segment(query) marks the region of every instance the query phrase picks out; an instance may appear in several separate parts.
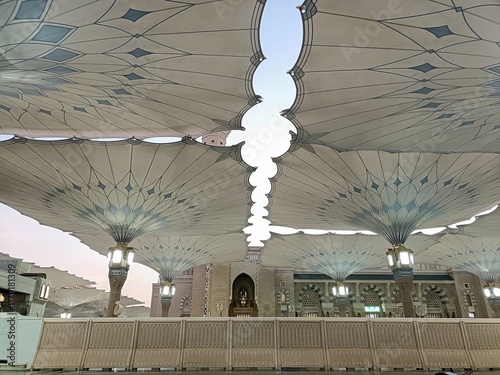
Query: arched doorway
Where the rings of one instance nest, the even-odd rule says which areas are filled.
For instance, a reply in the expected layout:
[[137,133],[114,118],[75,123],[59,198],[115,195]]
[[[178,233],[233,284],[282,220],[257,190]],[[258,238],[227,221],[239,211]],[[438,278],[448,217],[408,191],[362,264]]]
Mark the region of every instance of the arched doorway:
[[258,308],[255,299],[255,285],[253,279],[248,274],[242,273],[235,278],[232,287],[232,300],[229,309],[229,316],[238,317],[258,317]]

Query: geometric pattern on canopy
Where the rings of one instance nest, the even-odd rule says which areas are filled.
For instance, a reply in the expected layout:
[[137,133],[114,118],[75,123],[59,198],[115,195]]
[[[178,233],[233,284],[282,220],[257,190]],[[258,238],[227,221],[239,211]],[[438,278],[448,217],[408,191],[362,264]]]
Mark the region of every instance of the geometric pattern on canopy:
[[304,33],[302,49],[296,64],[290,71],[297,88],[297,97],[290,109],[283,111],[283,115],[291,120],[297,128],[299,142],[320,143],[339,150],[352,150],[466,152],[500,152],[500,54],[498,25],[500,21],[500,4],[495,1],[452,0],[434,1],[429,0],[393,2],[389,1],[357,0],[355,5],[349,0],[306,0],[301,8]]
[[[319,235],[308,235],[299,233],[285,236],[273,235],[270,240],[266,241],[262,262],[263,266],[280,267],[290,267],[296,269],[305,269],[325,274],[338,281],[343,281],[351,274],[366,268],[387,266],[386,252],[389,246],[386,240],[382,236],[364,235],[360,234],[350,235],[325,234]],[[406,246],[414,251],[417,263],[419,253],[426,250],[437,241],[437,236],[428,236],[420,234],[414,234],[408,239]]]
[[156,144],[134,140],[108,142],[86,141],[75,139],[49,142],[14,138],[0,143],[0,201],[41,222],[64,231],[97,234],[107,233],[117,242],[128,243],[141,234],[162,234],[166,232],[174,234],[217,234],[239,230],[246,225],[246,221],[250,215],[251,192],[252,188],[248,180],[254,169],[241,160],[240,145],[229,147],[208,146],[189,139],[169,144]]
[[461,154],[413,153],[390,153],[378,151],[350,151],[340,153],[328,147],[304,144],[292,146],[292,151],[283,157],[275,159],[278,165],[278,174],[272,180],[273,187],[270,194],[271,216],[272,224],[304,229],[347,230],[370,230],[384,237],[392,244],[404,244],[409,235],[416,229],[442,226],[468,218],[495,203],[500,198],[500,155],[472,153]]
[[[158,272],[162,280],[170,281],[184,271],[195,266],[210,263],[227,263],[241,261],[245,258],[247,246],[245,233],[241,232],[210,236],[166,236],[141,236],[132,241],[129,245],[135,249],[134,262],[142,264]],[[99,253],[106,256],[110,245],[109,240],[106,236],[94,236],[78,233],[72,233],[83,243]]]
[[460,235],[447,234],[440,239],[438,244],[431,246],[427,251],[422,254],[422,259],[425,255],[426,260],[452,268],[469,272],[478,276],[486,282],[495,282],[500,275],[500,238],[476,238]]
[[211,263],[227,263],[243,261],[246,253],[247,245],[245,234],[241,233],[228,234],[213,236],[172,236],[150,237],[143,236],[136,239],[131,245],[135,247],[136,251],[134,261],[142,264],[158,272],[163,280],[171,281],[174,277],[178,276],[188,269],[199,265]]
[[241,129],[241,119],[245,112],[261,99],[253,92],[252,81],[254,71],[263,59],[258,30],[265,0],[246,0],[236,5],[226,1],[198,0],[99,1],[89,0],[67,1],[45,0],[21,0],[0,2],[0,129],[0,133],[31,137],[55,136],[88,138],[178,136],[191,135],[195,137],[219,129]]

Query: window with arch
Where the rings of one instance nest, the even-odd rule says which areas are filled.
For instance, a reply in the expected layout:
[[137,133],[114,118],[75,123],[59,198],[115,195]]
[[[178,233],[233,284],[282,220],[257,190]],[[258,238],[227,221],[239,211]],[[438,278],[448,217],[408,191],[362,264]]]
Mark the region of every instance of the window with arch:
[[318,317],[320,310],[320,298],[318,294],[313,290],[309,289],[304,292],[302,302],[303,312],[303,316],[308,317]]
[[432,318],[440,318],[443,316],[442,305],[441,300],[439,296],[435,291],[429,290],[428,290],[426,294],[427,313],[427,317]]
[[190,296],[186,296],[183,301],[181,311],[181,317],[190,317],[191,315],[191,308],[192,300]]
[[[373,290],[368,290],[364,292],[364,303],[365,307],[371,307],[376,306],[380,308],[381,308],[381,301],[379,295]],[[379,313],[375,312],[370,312],[365,314],[367,317],[374,318],[379,316]]]

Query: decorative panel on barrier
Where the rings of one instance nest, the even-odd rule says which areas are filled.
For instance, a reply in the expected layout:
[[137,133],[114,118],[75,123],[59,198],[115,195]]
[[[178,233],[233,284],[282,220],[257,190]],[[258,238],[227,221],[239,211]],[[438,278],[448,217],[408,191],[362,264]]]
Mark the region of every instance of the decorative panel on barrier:
[[70,321],[59,319],[45,319],[43,323],[42,331],[39,345],[32,368],[37,369],[71,368],[80,369],[85,350],[85,346],[89,321],[87,320],[82,321],[75,319]]
[[386,318],[378,318],[370,322],[372,326],[374,337],[375,360],[379,368],[424,368],[418,349],[413,320],[409,320]]
[[441,321],[431,322],[418,322],[418,330],[420,335],[425,366],[427,368],[471,368],[472,366],[466,348],[459,321],[455,319],[451,320],[447,319],[441,319]]
[[277,361],[275,347],[275,321],[258,321],[240,320],[232,319],[232,367],[235,368],[273,368],[277,367]]
[[132,369],[143,368],[180,368],[181,342],[181,321],[163,320],[154,320],[139,320],[136,347],[132,364]]
[[500,325],[497,320],[496,324],[486,320],[479,322],[474,319],[474,322],[465,322],[464,326],[469,343],[469,350],[474,368],[500,368]]
[[134,337],[133,338],[135,322],[134,320],[129,320],[112,318],[108,319],[102,319],[91,321],[90,334],[86,356],[85,355],[83,366],[85,368],[129,368],[131,360]]
[[369,368],[373,367],[373,360],[369,342],[367,320],[360,320],[352,321],[345,319],[345,321],[332,321],[326,320],[326,344],[328,368]]
[[205,319],[201,321],[186,321],[185,326],[185,337],[182,364],[182,368],[201,367],[220,367],[229,368],[229,363],[228,348],[227,344],[229,340],[228,330],[229,320],[220,321]]
[[325,362],[322,329],[322,325],[320,320],[310,320],[306,321],[294,320],[279,320],[279,345],[280,367],[319,367],[321,368],[326,367]]

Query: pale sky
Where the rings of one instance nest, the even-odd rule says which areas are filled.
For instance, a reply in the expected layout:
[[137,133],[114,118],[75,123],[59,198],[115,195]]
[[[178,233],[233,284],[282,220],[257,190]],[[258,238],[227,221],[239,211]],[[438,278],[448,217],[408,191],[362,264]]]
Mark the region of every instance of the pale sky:
[[[255,217],[250,221],[258,223],[244,232],[252,233],[250,239],[252,245],[259,245],[270,236],[266,229],[267,221],[260,219],[268,213],[264,208],[267,204],[266,194],[271,189],[267,178],[273,176],[276,171],[270,159],[286,152],[290,140],[289,131],[294,129],[290,122],[279,116],[279,112],[291,105],[295,97],[295,88],[292,78],[285,73],[293,67],[299,52],[302,40],[302,25],[299,12],[295,7],[301,4],[288,0],[267,0],[261,25],[261,44],[263,52],[267,59],[258,67],[254,77],[254,92],[263,97],[264,101],[247,112],[243,120],[246,131],[235,131],[228,137],[228,145],[247,141],[242,151],[244,161],[253,166],[261,166],[256,175],[251,178],[251,183],[257,185],[252,197],[258,203],[251,209]],[[40,225],[33,219],[23,216],[9,207],[0,204],[0,252],[43,266],[52,266],[97,282],[97,288],[109,290],[107,259],[81,243],[75,238],[59,230]],[[149,306],[151,298],[151,284],[158,281],[158,273],[138,263],[132,263],[122,294],[142,300]]]

